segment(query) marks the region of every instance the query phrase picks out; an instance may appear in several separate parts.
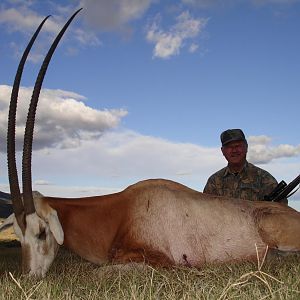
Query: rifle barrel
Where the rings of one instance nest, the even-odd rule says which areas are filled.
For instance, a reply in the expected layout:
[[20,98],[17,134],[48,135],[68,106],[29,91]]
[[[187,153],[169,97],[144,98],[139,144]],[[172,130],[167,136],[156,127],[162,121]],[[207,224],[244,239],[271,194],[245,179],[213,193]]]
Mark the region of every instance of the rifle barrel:
[[296,186],[300,184],[300,174],[291,182],[276,196],[273,201],[278,201],[282,199],[287,197],[295,188]]

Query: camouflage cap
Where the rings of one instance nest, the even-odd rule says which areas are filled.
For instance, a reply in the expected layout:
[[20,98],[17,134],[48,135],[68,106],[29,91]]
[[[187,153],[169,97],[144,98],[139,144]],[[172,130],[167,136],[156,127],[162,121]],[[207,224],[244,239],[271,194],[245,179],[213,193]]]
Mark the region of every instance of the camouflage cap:
[[245,136],[242,130],[240,129],[229,129],[221,133],[220,137],[222,144],[222,146],[224,146],[229,143],[233,141],[241,141],[241,140],[246,142],[247,143]]

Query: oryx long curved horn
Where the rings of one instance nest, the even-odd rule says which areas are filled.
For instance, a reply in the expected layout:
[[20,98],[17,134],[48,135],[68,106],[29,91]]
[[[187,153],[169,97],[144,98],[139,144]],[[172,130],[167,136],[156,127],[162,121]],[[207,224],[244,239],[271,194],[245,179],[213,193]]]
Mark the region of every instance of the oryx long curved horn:
[[72,21],[82,8],[74,13],[64,26],[55,39],[48,52],[44,60],[37,77],[34,88],[29,109],[27,119],[24,138],[23,153],[22,169],[23,191],[24,210],[26,215],[35,212],[35,209],[33,201],[32,188],[31,159],[32,161],[32,146],[34,127],[35,117],[37,105],[42,84],[45,75],[50,61],[53,54],[58,44],[66,30]]
[[22,214],[24,210],[20,191],[17,170],[16,164],[15,145],[15,137],[16,117],[17,103],[20,84],[21,79],[25,63],[32,46],[36,39],[42,27],[46,21],[50,16],[47,16],[41,23],[32,37],[25,50],[20,61],[15,77],[11,95],[8,118],[7,143],[7,154],[8,174],[10,186],[10,190],[14,212],[18,223],[23,232],[25,225],[22,219],[23,219]]

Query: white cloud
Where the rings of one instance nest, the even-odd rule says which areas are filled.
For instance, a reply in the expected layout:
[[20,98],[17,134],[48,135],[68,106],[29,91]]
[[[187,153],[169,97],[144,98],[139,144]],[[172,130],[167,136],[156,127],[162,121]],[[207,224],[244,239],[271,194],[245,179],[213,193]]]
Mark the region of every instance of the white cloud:
[[[39,191],[43,195],[57,197],[83,197],[95,195],[102,195],[114,193],[121,191],[125,187],[115,188],[110,188],[98,186],[79,186],[77,185],[73,186],[48,184],[42,185],[37,184],[34,181],[33,186],[35,191]],[[0,191],[5,191],[9,193],[9,186],[6,184],[0,184]]]
[[251,136],[248,138],[249,146],[248,157],[250,162],[264,164],[269,162],[275,159],[290,157],[299,156],[300,154],[300,145],[296,146],[289,145],[283,144],[275,146],[271,145],[272,138],[265,136]]
[[[48,11],[51,16],[44,25],[37,41],[29,56],[29,61],[36,62],[41,61],[51,42],[70,16],[80,7],[84,8],[79,14],[76,19],[65,34],[65,38],[71,46],[66,50],[65,54],[76,53],[75,49],[81,46],[98,46],[102,44],[97,34],[99,31],[116,30],[123,32],[127,35],[133,30],[127,26],[129,23],[143,16],[152,3],[158,0],[96,0],[77,0],[67,5],[62,5],[56,1],[46,1],[44,11]],[[36,1],[14,1],[13,3],[6,1],[2,5],[0,11],[0,26],[10,33],[20,33],[24,38],[25,44],[46,15],[41,15]],[[24,47],[22,38],[17,44],[11,44],[15,56],[20,57]],[[83,20],[86,22],[79,22]]]
[[259,136],[249,136],[248,139],[247,139],[250,145],[265,145],[270,143],[271,141],[273,139],[265,135],[261,135]]
[[[94,193],[95,187],[115,190],[119,190],[142,179],[153,178],[168,178],[194,187],[200,190],[210,174],[224,165],[224,160],[218,148],[208,148],[186,143],[181,144],[151,136],[144,136],[135,132],[127,131],[111,131],[104,134],[98,140],[84,140],[77,148],[60,149],[56,148],[34,151],[33,156],[33,175],[34,189],[52,196],[57,186],[59,191],[65,186],[65,193],[68,191],[73,195],[68,185],[77,187],[76,191],[81,190],[86,190],[86,196]],[[0,162],[1,170],[6,174],[5,154],[1,154],[2,158]],[[20,152],[16,161],[20,162]]]
[[[7,32],[12,33],[20,33],[24,38],[26,44],[30,38],[46,15],[41,15],[35,10],[34,6],[22,1],[14,3],[14,7],[2,6],[0,12],[0,26],[4,27]],[[53,10],[48,9],[51,16],[45,23],[32,51],[29,56],[29,60],[33,62],[38,62],[42,60],[45,53],[57,34],[62,28],[67,20],[76,10],[75,4],[73,7],[67,5],[63,11],[62,6],[56,6]],[[69,42],[76,41],[77,45],[86,45],[95,46],[102,45],[96,34],[91,30],[87,28],[78,28],[75,21],[69,28],[65,36],[67,36]],[[9,44],[11,48],[14,52],[15,56],[20,57],[24,47],[22,40],[18,40],[18,44],[14,43]],[[80,12],[76,19],[80,19],[84,13]],[[56,9],[57,13],[52,13]]]
[[[61,90],[53,90],[45,89],[41,91],[37,116],[37,121],[35,127],[35,138],[34,145],[35,149],[39,149],[47,147],[71,148],[76,147],[84,140],[93,140],[97,138],[106,131],[111,129],[117,127],[121,120],[127,113],[126,111],[121,109],[111,110],[98,110],[87,106],[83,101],[84,97],[75,93]],[[19,92],[16,137],[17,148],[21,150],[28,107],[28,101],[31,97],[32,92],[32,88],[26,88],[22,87]],[[5,139],[7,125],[8,105],[8,100],[10,99],[11,87],[4,85],[0,85],[0,136]],[[4,151],[6,145],[0,144],[0,150]]]
[[121,0],[123,1],[115,0],[100,0],[96,1],[92,0],[81,0],[80,5],[85,8],[86,13],[84,15],[86,22],[93,27],[98,30],[119,30],[123,26],[132,21],[141,17],[149,7],[153,0]]
[[[7,30],[11,32],[18,32],[27,33],[35,30],[44,18],[33,11],[23,7],[23,9],[21,10],[14,8],[4,9],[0,11],[0,24],[6,25]],[[59,27],[55,22],[49,20],[48,25],[44,27],[46,31],[51,32],[57,32]]]
[[[193,6],[201,8],[207,8],[213,6],[220,5],[224,5],[224,1],[222,0],[182,0],[180,1],[184,4]],[[234,0],[227,0],[226,3],[232,2]]]
[[36,186],[46,186],[51,185],[51,183],[47,181],[43,180],[36,180],[33,184]]
[[[180,14],[176,19],[176,23],[167,31],[160,29],[159,17],[149,26],[146,37],[148,41],[154,43],[155,47],[153,53],[154,57],[164,58],[168,58],[179,53],[184,44],[187,40],[196,38],[206,26],[208,20],[203,18],[192,18],[189,12],[185,11]],[[190,49],[196,50],[194,42],[190,47]]]
[[[148,174],[156,174],[157,165],[161,167],[165,165],[169,175],[185,175],[192,174],[194,168],[190,161],[200,160],[198,165],[215,166],[210,159],[208,164],[206,158],[211,156],[210,149],[203,149],[191,144],[178,144],[152,137],[142,136],[133,132],[114,133],[106,134],[105,133],[118,126],[127,113],[124,109],[104,110],[99,110],[89,107],[84,103],[85,97],[69,91],[44,89],[41,92],[35,128],[34,149],[50,149],[54,148],[63,149],[87,148],[83,153],[90,153],[91,158],[97,146],[96,156],[109,155],[103,158],[103,162],[108,162],[108,169],[111,164],[122,165],[128,161],[134,162],[137,168],[144,170],[144,165],[155,160],[155,164],[150,163],[147,170]],[[285,144],[273,145],[271,137],[263,136],[251,136],[247,139],[249,143],[248,160],[254,163],[265,164],[281,158],[295,157],[300,155],[300,145],[289,145]],[[28,103],[32,93],[32,88],[21,87],[19,95],[16,134],[16,142],[18,151],[22,149],[23,137],[28,107]],[[5,85],[0,85],[0,136],[5,140],[7,124],[8,104],[12,87]],[[127,167],[119,174],[117,167],[111,176],[123,176],[132,172]],[[0,150],[5,152],[5,145],[1,142]],[[199,152],[206,157],[203,161],[198,156]],[[213,149],[213,153],[219,154],[219,150]],[[179,164],[176,152],[180,158]],[[132,175],[137,174],[135,169]],[[82,152],[78,157],[84,156]],[[145,149],[152,149],[146,152]]]
[[98,46],[102,44],[101,42],[94,32],[90,31],[85,28],[77,28],[72,31],[75,33],[74,38],[75,39],[81,44],[83,45]]
[[[75,148],[62,149],[54,148],[35,151],[33,155],[33,165],[34,189],[48,195],[79,196],[108,193],[121,190],[127,186],[141,180],[149,178],[167,178],[187,185],[198,190],[202,190],[209,176],[227,164],[219,148],[209,148],[187,143],[177,143],[167,140],[151,136],[146,136],[128,130],[108,131],[98,139],[92,140],[84,140]],[[290,161],[288,164],[274,159],[262,167],[270,172],[279,180],[291,181],[299,172],[299,163]],[[0,163],[2,172],[6,173],[5,158]]]
[[192,43],[189,48],[189,52],[193,53],[196,52],[199,47],[199,45],[194,43]]
[[300,1],[298,0],[253,0],[251,1],[255,4],[261,5],[270,4],[288,4],[299,3]]
[[[242,3],[243,1],[239,0],[225,0],[227,1],[221,0],[180,0],[183,4],[195,7],[203,8],[218,7],[233,6],[231,5]],[[300,0],[251,0],[247,2],[253,2],[252,3],[256,5],[275,4],[288,4],[299,3],[300,1]]]

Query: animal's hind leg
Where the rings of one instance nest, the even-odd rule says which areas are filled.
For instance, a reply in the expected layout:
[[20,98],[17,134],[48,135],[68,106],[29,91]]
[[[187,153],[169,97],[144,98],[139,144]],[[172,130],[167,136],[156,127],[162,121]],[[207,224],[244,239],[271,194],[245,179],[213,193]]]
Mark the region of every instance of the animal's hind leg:
[[123,249],[117,249],[114,254],[111,258],[112,263],[117,264],[125,264],[134,262],[139,263],[145,263],[149,265],[154,266],[168,267],[174,265],[174,261],[173,263],[165,254],[161,253],[161,252],[143,248],[125,249],[121,248]]
[[263,240],[270,248],[277,249],[281,251],[300,251],[300,213],[296,212],[281,212],[262,215],[258,223],[259,227],[259,232]]

